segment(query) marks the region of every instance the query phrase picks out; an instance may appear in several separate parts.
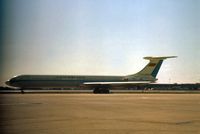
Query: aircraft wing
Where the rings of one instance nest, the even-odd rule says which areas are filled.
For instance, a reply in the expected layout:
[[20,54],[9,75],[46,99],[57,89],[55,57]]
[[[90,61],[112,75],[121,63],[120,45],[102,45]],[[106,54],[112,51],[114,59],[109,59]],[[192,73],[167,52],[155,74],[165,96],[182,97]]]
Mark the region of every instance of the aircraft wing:
[[144,85],[152,83],[149,81],[127,81],[125,82],[87,82],[83,83],[84,86],[93,87],[119,87],[117,86],[121,87],[119,86],[128,87],[138,85]]
[[87,85],[118,85],[131,84],[135,85],[136,84],[148,84],[152,82],[148,81],[128,81],[126,82],[86,82],[82,84]]

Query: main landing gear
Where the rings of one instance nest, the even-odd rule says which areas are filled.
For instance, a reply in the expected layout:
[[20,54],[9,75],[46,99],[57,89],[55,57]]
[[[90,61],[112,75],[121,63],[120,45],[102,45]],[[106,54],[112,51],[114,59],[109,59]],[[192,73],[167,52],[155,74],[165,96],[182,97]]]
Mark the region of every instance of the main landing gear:
[[109,94],[110,93],[109,89],[105,88],[95,88],[93,91],[94,94]]

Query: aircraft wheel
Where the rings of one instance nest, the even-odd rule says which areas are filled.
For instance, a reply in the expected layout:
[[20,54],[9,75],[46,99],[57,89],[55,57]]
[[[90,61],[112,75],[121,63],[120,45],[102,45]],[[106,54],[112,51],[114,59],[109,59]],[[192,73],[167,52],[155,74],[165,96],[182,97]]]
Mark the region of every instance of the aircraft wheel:
[[95,88],[93,91],[94,94],[100,93],[100,92],[99,88]]
[[109,89],[105,89],[104,88],[103,93],[109,94],[110,93]]
[[93,91],[93,93],[98,94],[98,93],[101,94],[109,94],[110,93],[109,89],[103,89],[95,88]]

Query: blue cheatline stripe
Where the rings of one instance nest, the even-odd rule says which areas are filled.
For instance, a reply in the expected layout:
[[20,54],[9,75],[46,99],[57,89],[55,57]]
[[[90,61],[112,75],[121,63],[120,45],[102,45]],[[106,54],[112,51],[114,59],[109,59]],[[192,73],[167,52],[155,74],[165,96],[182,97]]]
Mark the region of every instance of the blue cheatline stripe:
[[162,64],[163,60],[160,60],[151,74],[155,79],[157,75],[160,68]]

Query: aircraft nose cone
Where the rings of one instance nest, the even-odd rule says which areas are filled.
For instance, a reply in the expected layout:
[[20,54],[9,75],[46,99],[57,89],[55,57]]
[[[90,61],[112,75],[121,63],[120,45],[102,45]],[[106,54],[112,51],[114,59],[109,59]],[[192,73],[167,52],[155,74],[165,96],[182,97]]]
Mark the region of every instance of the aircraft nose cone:
[[6,85],[10,86],[10,81],[9,80],[5,82],[6,84]]

